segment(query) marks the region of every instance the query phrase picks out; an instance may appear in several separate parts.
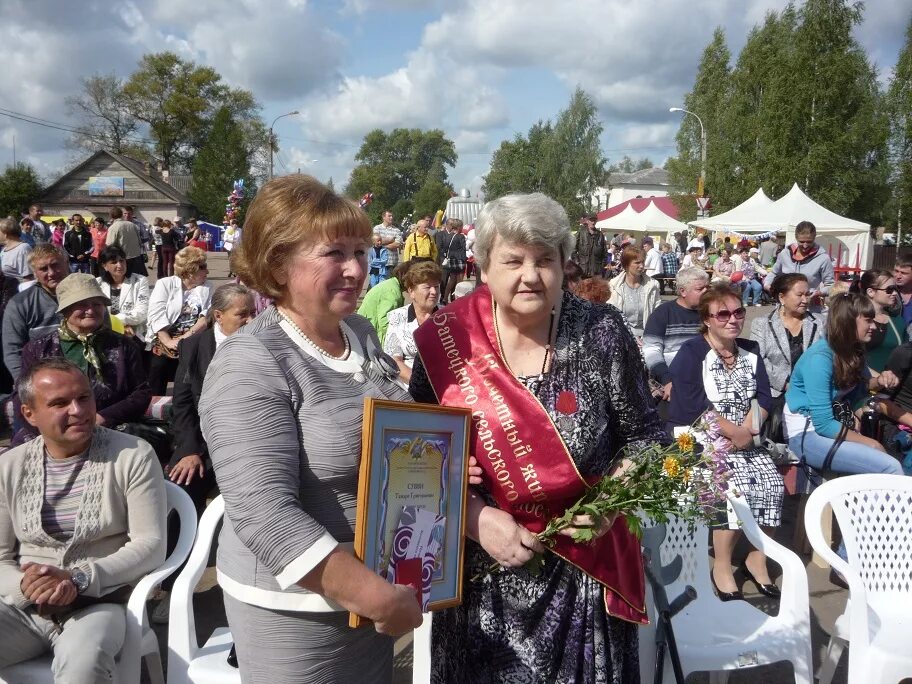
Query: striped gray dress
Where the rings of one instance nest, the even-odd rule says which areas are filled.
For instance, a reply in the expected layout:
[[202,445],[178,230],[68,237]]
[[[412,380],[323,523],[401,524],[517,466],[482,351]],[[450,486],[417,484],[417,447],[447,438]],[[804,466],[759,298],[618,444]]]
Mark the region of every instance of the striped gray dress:
[[209,368],[199,406],[202,426],[226,508],[226,519],[219,540],[217,568],[244,683],[279,684],[305,682],[388,682],[392,675],[392,640],[368,628],[352,630],[347,627],[348,614],[336,604],[295,585],[338,545],[351,546],[354,534],[364,398],[368,396],[407,401],[410,397],[392,379],[399,374],[393,361],[384,354],[375,332],[366,318],[353,314],[342,323],[352,347],[348,360],[338,361],[321,356],[270,307],[247,326],[221,344]]

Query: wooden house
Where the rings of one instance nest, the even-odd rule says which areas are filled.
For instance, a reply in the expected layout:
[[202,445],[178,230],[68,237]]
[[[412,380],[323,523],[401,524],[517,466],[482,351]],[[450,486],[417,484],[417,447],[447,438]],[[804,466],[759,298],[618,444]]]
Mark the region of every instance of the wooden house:
[[196,216],[197,211],[187,196],[166,181],[166,171],[160,175],[147,164],[125,156],[103,151],[98,151],[54,182],[45,192],[40,201],[45,214],[68,216],[74,213],[81,213],[89,220],[96,215],[108,220],[110,209],[115,206],[132,206],[137,219],[149,224],[156,217],[173,220],[177,216],[187,219]]

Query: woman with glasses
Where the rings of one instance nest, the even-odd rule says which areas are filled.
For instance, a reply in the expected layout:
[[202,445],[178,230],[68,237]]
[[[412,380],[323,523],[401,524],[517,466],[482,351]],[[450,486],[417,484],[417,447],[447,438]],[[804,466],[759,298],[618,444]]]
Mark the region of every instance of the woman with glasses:
[[[728,283],[717,283],[710,286],[700,298],[701,334],[683,344],[669,367],[673,386],[669,409],[669,423],[674,426],[689,426],[710,408],[718,413],[721,434],[732,443],[733,449],[726,459],[730,472],[730,486],[744,495],[757,522],[769,532],[780,524],[784,488],[781,477],[768,451],[755,447],[754,439],[771,406],[770,385],[757,342],[739,338],[746,315],[740,296]],[[711,577],[722,601],[744,599],[733,576],[732,553],[741,533],[738,519],[730,513],[713,532],[714,560]],[[764,553],[754,548],[748,554],[742,568],[743,575],[754,583],[761,594],[778,599],[780,591],[770,578]],[[760,410],[751,410],[755,401]]]
[[869,270],[864,272],[860,280],[853,285],[853,291],[863,295],[872,302],[874,310],[874,320],[875,329],[870,340],[865,345],[866,364],[873,374],[879,374],[885,369],[890,353],[908,339],[905,322],[901,315],[894,316],[889,313],[895,307],[898,295],[893,276],[888,270]]
[[212,287],[208,280],[208,270],[205,251],[193,247],[185,247],[176,254],[174,262],[175,275],[163,278],[156,282],[148,303],[147,339],[151,345],[152,355],[149,371],[149,382],[154,396],[164,396],[168,382],[174,379],[178,363],[178,345],[180,340],[205,329],[211,299]]

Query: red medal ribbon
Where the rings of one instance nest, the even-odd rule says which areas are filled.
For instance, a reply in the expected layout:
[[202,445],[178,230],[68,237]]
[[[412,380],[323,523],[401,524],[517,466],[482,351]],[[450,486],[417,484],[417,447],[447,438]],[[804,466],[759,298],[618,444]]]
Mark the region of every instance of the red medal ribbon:
[[[550,519],[561,515],[582,496],[590,484],[579,472],[563,440],[542,403],[507,369],[496,337],[492,298],[486,286],[432,314],[413,334],[429,378],[440,405],[467,407],[473,410],[471,451],[487,476],[490,492],[499,506],[532,532],[542,532]],[[647,624],[644,575],[639,542],[620,519],[605,535],[587,545],[558,534],[553,552],[605,586],[605,609],[612,616],[640,624]]]

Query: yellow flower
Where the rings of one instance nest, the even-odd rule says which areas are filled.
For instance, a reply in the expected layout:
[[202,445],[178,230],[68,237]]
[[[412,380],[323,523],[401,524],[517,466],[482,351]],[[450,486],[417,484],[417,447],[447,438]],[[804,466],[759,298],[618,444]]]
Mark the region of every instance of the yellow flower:
[[685,432],[680,435],[675,439],[678,446],[683,453],[688,453],[692,451],[694,447],[694,439],[691,433]]
[[685,484],[686,484],[690,481],[692,474],[692,473],[691,469],[685,469],[682,473],[682,479]]
[[668,476],[672,477],[676,477],[679,473],[681,469],[679,459],[669,456],[663,460],[663,469]]

